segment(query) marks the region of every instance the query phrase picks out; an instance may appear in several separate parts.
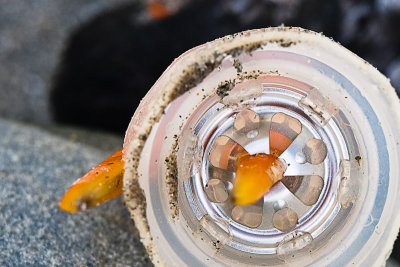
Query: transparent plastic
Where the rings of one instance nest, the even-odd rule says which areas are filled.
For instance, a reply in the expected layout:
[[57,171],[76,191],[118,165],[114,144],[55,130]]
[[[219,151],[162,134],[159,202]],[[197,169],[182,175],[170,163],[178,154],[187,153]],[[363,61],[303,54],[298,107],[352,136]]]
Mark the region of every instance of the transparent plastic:
[[[174,61],[145,97],[135,114],[128,129],[124,146],[125,169],[124,188],[125,200],[152,260],[156,265],[181,266],[222,266],[265,265],[278,266],[292,264],[298,266],[383,265],[389,255],[400,226],[400,166],[400,112],[399,101],[388,80],[373,67],[335,42],[319,34],[297,28],[282,27],[250,31],[216,40],[189,51]],[[285,164],[284,177],[259,201],[249,206],[233,206],[230,195],[235,174],[235,157],[244,151],[249,154],[270,153],[276,148],[283,148],[278,154],[279,160]],[[279,131],[291,140],[287,146],[274,143],[272,135]],[[224,146],[230,146],[232,152],[227,156]]]

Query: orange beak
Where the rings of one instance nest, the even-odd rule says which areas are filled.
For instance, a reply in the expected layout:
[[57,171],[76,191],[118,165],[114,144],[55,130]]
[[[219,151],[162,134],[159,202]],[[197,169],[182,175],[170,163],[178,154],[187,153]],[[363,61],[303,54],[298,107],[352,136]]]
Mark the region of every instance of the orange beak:
[[61,209],[68,212],[77,212],[98,206],[98,205],[122,194],[122,182],[124,171],[124,163],[122,159],[122,148],[90,171],[84,176],[76,181],[65,194],[59,204]]
[[269,191],[274,184],[282,179],[284,170],[283,164],[273,155],[261,154],[257,154],[253,156],[249,155],[240,159],[233,184],[233,201],[235,205],[247,205],[255,203]]

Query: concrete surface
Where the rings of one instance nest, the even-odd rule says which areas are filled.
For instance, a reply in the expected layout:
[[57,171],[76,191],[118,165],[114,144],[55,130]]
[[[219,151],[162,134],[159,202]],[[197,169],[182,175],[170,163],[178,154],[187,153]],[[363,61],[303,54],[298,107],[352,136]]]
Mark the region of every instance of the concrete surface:
[[[0,119],[0,266],[36,266],[40,265],[51,266],[91,266],[95,265],[132,266],[147,266],[152,265],[139,239],[138,233],[120,197],[113,200],[104,205],[80,214],[65,213],[58,208],[58,202],[64,193],[74,181],[122,145],[122,138],[111,135],[83,131],[67,128],[53,127],[48,130]],[[98,143],[99,147],[93,145]]]

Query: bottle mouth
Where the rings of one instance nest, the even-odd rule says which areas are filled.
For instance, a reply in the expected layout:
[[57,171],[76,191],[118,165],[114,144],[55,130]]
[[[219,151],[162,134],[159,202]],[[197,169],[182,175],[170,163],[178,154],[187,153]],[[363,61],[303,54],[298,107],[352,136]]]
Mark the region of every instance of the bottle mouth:
[[[327,266],[384,262],[393,243],[400,224],[396,203],[400,201],[398,176],[400,172],[398,138],[400,119],[395,111],[399,105],[394,99],[395,94],[389,83],[378,71],[344,48],[323,36],[296,28],[273,28],[257,31],[250,31],[220,39],[187,52],[170,66],[143,100],[128,129],[124,146],[125,167],[124,186],[125,199],[152,259],[156,263],[197,266],[212,265],[282,265],[287,264]],[[268,155],[276,158],[277,169],[269,169],[278,180],[265,195],[250,205],[238,205],[233,199],[233,186],[242,154],[251,156]]]
[[[322,242],[327,238],[326,228],[338,228],[344,218],[334,221],[341,208],[339,187],[342,178],[349,169],[349,155],[345,140],[341,131],[343,118],[334,118],[339,114],[329,114],[329,118],[322,121],[319,116],[306,108],[305,101],[313,107],[313,100],[307,97],[308,93],[297,85],[312,91],[312,86],[284,77],[264,77],[238,84],[239,90],[231,89],[229,99],[223,99],[221,104],[219,97],[211,97],[203,102],[201,107],[195,110],[182,131],[191,138],[192,142],[181,142],[179,150],[188,150],[195,145],[196,151],[192,157],[183,156],[177,160],[179,170],[188,174],[187,178],[179,179],[181,194],[190,208],[181,210],[183,216],[187,213],[192,213],[201,225],[208,230],[209,238],[214,239],[221,246],[228,246],[234,250],[251,254],[266,254],[273,255],[288,253],[288,244],[282,241],[289,232],[295,232],[297,238],[291,250],[299,250],[298,246],[306,247],[311,241]],[[234,161],[239,147],[252,156],[259,153],[270,154],[280,145],[285,146],[278,158],[285,166],[282,180],[278,182],[256,203],[248,205],[235,205],[232,199],[232,186],[236,170],[229,161]],[[283,135],[292,142],[288,145],[279,144],[279,135]],[[237,96],[243,89],[253,93],[246,95]],[[250,88],[260,88],[255,91]],[[323,238],[318,238],[324,233]]]

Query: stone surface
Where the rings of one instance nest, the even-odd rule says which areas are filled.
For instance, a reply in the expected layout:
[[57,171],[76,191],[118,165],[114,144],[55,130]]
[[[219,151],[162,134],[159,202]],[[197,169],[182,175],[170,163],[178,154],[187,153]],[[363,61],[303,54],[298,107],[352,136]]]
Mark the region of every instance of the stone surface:
[[61,266],[88,266],[97,265],[136,266],[147,266],[151,264],[138,236],[138,232],[125,207],[121,197],[112,200],[104,205],[80,214],[71,214],[61,211],[58,207],[58,202],[64,193],[74,181],[122,145],[122,138],[110,135],[57,127],[47,130],[0,119],[0,243],[0,266],[26,266],[30,265]]

